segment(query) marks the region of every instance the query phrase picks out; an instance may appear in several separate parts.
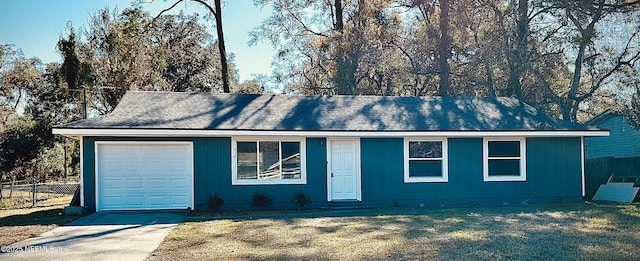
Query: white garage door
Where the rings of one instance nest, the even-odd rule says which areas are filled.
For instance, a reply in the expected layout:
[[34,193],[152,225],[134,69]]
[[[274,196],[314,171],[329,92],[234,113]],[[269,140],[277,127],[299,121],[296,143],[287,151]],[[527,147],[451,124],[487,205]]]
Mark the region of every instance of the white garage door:
[[106,210],[174,209],[185,209],[190,206],[193,210],[193,147],[191,142],[139,142],[133,143],[111,142],[97,142],[96,156],[97,182],[97,211]]

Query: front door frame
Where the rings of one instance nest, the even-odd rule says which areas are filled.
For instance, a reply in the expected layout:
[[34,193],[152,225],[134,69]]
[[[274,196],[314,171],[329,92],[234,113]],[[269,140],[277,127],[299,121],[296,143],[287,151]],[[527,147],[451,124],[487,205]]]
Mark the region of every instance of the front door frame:
[[332,148],[331,145],[333,141],[355,141],[355,154],[356,176],[356,197],[352,200],[362,201],[361,174],[361,168],[360,145],[360,137],[328,137],[326,142],[327,150],[327,171],[326,175],[327,185],[327,201],[335,201],[332,197],[332,176],[331,178],[332,170],[331,153]]

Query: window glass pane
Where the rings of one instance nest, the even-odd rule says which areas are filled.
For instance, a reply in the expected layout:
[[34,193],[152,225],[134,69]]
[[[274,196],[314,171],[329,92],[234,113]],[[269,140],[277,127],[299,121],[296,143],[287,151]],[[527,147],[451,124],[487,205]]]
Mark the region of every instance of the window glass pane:
[[442,158],[442,141],[409,141],[409,158]]
[[489,153],[489,157],[520,157],[520,141],[489,141],[488,144]]
[[282,153],[281,151],[282,165],[282,179],[301,179],[300,150],[300,142],[282,142],[281,145]]
[[237,142],[237,179],[257,179],[257,142]]
[[410,160],[409,163],[409,177],[442,177],[442,160]]
[[520,176],[520,160],[514,159],[490,159],[488,162],[489,171],[488,176]]
[[279,150],[279,142],[274,142],[272,141],[268,142],[264,142],[260,141],[259,144],[259,153],[260,169],[260,173],[258,179],[280,179],[280,173]]

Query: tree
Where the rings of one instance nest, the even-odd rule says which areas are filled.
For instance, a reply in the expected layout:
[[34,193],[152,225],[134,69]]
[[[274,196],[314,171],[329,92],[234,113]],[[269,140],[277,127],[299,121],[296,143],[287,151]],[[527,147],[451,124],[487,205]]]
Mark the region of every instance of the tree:
[[[215,91],[220,83],[224,84],[220,72],[222,68],[218,55],[219,53],[217,41],[213,41],[212,37],[198,21],[198,16],[170,15],[163,15],[155,19],[149,33],[152,35],[152,43],[157,49],[156,53],[162,60],[161,77],[166,83],[165,91],[184,91],[207,92]],[[229,80],[233,87],[238,82],[232,55],[227,65]]]
[[439,20],[440,28],[440,39],[438,49],[438,58],[440,82],[439,87],[439,96],[448,96],[450,87],[449,80],[450,69],[448,60],[450,52],[451,41],[449,24],[450,20],[449,16],[450,2],[449,0],[439,0],[440,8],[440,16]]
[[[470,96],[511,96],[536,106],[555,116],[574,121],[607,103],[628,99],[615,91],[637,83],[637,62],[640,58],[638,42],[640,0],[600,0],[593,2],[570,0],[545,1],[537,0],[488,0],[470,1],[432,0],[316,1],[284,1],[261,0],[254,3],[259,6],[271,5],[274,13],[251,32],[253,41],[268,41],[278,51],[273,61],[274,81],[291,91],[313,94],[425,95]],[[604,33],[605,28],[618,28],[614,36]]]
[[[74,47],[81,63],[86,70],[81,71],[83,83],[87,88],[88,100],[92,109],[101,114],[105,114],[113,110],[127,90],[216,92],[220,86],[224,91],[224,82],[220,75],[222,64],[218,63],[218,45],[199,22],[197,16],[173,15],[162,15],[152,19],[148,13],[138,9],[126,9],[119,13],[103,8],[92,16],[90,25],[82,41],[77,39]],[[237,83],[237,75],[232,57],[227,61],[228,79],[232,85]],[[70,35],[67,39],[73,39]]]
[[[561,53],[563,58],[571,62],[564,66],[568,72],[570,81],[566,83],[560,82],[555,83],[545,79],[539,68],[533,68],[533,71],[542,83],[549,98],[556,103],[563,120],[576,121],[581,104],[591,99],[596,92],[605,91],[605,87],[615,85],[615,81],[621,82],[627,77],[636,77],[629,73],[636,70],[635,65],[640,58],[640,47],[636,43],[640,37],[640,28],[638,19],[640,12],[640,1],[610,1],[602,0],[591,2],[562,0],[564,1],[553,1],[548,7],[549,11],[543,19],[561,19],[547,34],[553,33],[553,36],[547,37],[553,44],[544,47],[550,53]],[[604,32],[614,25],[627,22],[633,24],[632,28],[616,32],[618,35],[616,41],[610,41],[610,36]]]
[[[263,0],[254,2],[259,6],[272,6],[272,15],[251,32],[252,42],[267,41],[273,45],[277,53],[273,63],[275,81],[288,86],[290,91],[311,94],[359,94],[380,92],[379,86],[385,85],[385,78],[379,65],[384,64],[380,60],[385,58],[375,56],[385,54],[393,35],[386,34],[388,25],[393,27],[394,23],[387,23],[387,14],[383,12],[391,1],[353,1],[349,2],[337,1],[281,1]],[[364,82],[377,84],[371,87]]]
[[[25,117],[19,117],[11,121],[12,122],[0,136],[0,171],[6,173],[10,173],[14,180],[24,178],[25,173],[22,167],[38,157],[39,153],[45,149],[53,145],[53,136],[50,131],[51,125],[46,121],[35,121]],[[23,171],[21,174],[19,170]]]
[[[216,23],[217,40],[220,60],[221,68],[221,74],[223,85],[223,93],[229,93],[230,91],[229,71],[227,62],[225,42],[224,41],[224,37],[222,21],[222,13],[221,0],[214,0],[214,7],[202,0],[190,0],[198,3],[202,5],[214,16]],[[172,9],[185,0],[177,0],[173,5],[168,8],[161,11],[156,17],[156,18],[160,16],[164,13]]]
[[[3,119],[2,124],[6,124],[9,121],[9,117],[17,113],[19,109],[27,103],[29,99],[29,92],[35,89],[42,84],[43,79],[38,67],[42,66],[40,62],[37,58],[28,59],[23,56],[19,50],[10,55],[10,61],[0,73],[0,106],[3,112]],[[7,126],[0,126],[1,129]]]
[[636,87],[637,88],[636,92],[633,96],[629,107],[625,112],[624,115],[625,117],[632,126],[638,130],[640,130],[640,88]]
[[34,162],[47,150],[52,147],[55,140],[50,130],[52,126],[68,120],[67,115],[68,103],[64,92],[56,88],[47,72],[59,70],[56,65],[48,65],[43,72],[43,67],[39,60],[34,58],[28,59],[22,56],[19,51],[15,51],[10,63],[5,64],[0,72],[0,79],[2,90],[0,98],[3,102],[2,107],[6,108],[0,131],[0,173],[11,176],[13,180],[26,177],[29,173],[39,174],[43,172],[33,172]]

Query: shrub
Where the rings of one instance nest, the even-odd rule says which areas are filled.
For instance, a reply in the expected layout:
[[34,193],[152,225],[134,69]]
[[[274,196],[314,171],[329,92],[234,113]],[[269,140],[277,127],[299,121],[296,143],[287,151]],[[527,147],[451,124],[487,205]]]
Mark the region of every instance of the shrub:
[[255,193],[252,197],[252,202],[253,206],[261,210],[263,210],[267,208],[272,205],[272,201],[270,197],[270,196],[260,193]]
[[224,200],[216,194],[212,195],[214,196],[209,195],[208,205],[209,209],[215,212],[221,211],[220,210],[224,204]]
[[310,197],[309,197],[300,190],[300,191],[294,194],[293,201],[297,203],[299,205],[299,209],[301,210],[307,205],[311,202],[311,201]]

